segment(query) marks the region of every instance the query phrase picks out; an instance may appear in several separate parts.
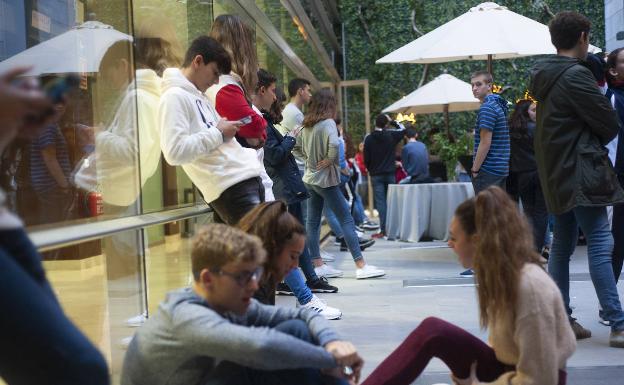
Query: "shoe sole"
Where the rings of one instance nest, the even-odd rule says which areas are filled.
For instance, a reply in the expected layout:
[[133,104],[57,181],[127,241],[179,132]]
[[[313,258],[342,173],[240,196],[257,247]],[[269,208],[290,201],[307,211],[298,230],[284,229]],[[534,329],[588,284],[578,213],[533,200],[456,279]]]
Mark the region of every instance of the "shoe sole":
[[293,292],[283,291],[278,290],[277,292],[276,290],[276,294],[279,295],[290,296],[294,296],[294,293]]
[[387,274],[384,272],[382,273],[372,273],[368,275],[364,276],[357,276],[356,274],[356,279],[362,279],[375,278],[384,276]]
[[[369,247],[373,246],[375,244],[375,240],[371,239],[371,240],[365,243],[361,243],[360,246],[360,251],[363,251]],[[341,246],[340,249],[341,253],[342,252],[350,251],[348,249],[348,247]]]
[[341,318],[342,314],[342,312],[340,315],[334,316],[329,316],[329,317],[325,315],[321,314],[326,320],[339,320]]
[[332,278],[338,278],[342,277],[344,273],[342,272],[340,273],[335,273],[319,275],[317,272],[317,276],[319,277]]
[[310,289],[312,293],[337,293],[338,291],[338,289]]

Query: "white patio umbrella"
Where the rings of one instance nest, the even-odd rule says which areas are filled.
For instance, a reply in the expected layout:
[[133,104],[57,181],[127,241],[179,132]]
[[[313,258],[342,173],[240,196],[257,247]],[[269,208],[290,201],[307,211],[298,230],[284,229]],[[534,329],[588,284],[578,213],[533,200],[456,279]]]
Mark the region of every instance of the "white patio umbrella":
[[89,73],[98,72],[100,63],[108,48],[117,42],[123,40],[132,41],[132,37],[116,30],[112,27],[97,21],[88,21],[68,31],[25,50],[20,53],[0,62],[0,73],[17,66],[34,66],[27,74],[32,76],[44,74],[67,73]]
[[449,112],[456,112],[474,110],[478,109],[480,105],[479,100],[474,97],[469,83],[460,80],[449,74],[443,74],[387,107],[381,112],[395,112],[420,114],[441,113],[445,113],[445,120],[447,131],[449,130]]
[[[474,7],[464,14],[452,20],[376,61],[377,64],[386,63],[438,63],[462,60],[488,60],[488,70],[491,70],[491,64],[493,59],[506,59],[545,54],[555,54],[556,50],[551,42],[548,27],[534,20],[508,10],[507,7],[491,2],[485,2]],[[600,52],[599,48],[590,45],[590,52]]]

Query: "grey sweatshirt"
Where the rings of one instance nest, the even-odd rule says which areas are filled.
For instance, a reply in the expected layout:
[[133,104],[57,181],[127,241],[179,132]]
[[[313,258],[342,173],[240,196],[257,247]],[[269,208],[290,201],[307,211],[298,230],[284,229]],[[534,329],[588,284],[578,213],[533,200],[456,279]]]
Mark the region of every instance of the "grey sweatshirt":
[[[297,138],[295,146],[292,152],[295,157],[299,157],[305,161],[305,172],[303,178],[304,183],[325,188],[336,186],[340,183],[339,152],[339,140],[336,125],[333,119],[326,119],[319,122],[313,127],[305,127]],[[333,161],[333,164],[320,170],[316,169],[318,162],[324,159],[329,159]]]
[[[339,338],[322,316],[315,312],[304,308],[286,308],[262,305],[253,299],[245,316],[227,315],[223,316],[214,311],[206,301],[189,288],[169,292],[155,314],[136,332],[125,356],[121,385],[184,385],[201,384],[220,361],[225,360],[247,367],[263,370],[274,370],[300,368],[329,368],[337,366],[334,357],[321,346]],[[319,347],[273,329],[277,324],[290,319],[300,319],[305,321],[318,342]]]

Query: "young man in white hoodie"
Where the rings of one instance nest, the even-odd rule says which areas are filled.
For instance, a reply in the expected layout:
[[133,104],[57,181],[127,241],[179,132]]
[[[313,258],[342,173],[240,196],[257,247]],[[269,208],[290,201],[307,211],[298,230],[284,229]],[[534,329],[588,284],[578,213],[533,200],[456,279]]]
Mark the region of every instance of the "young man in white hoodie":
[[163,75],[163,91],[160,102],[159,117],[161,133],[161,147],[165,158],[169,164],[182,166],[185,171],[221,220],[230,225],[237,223],[240,218],[255,206],[264,200],[264,189],[260,176],[264,166],[258,161],[255,150],[244,148],[233,138],[242,122],[222,120],[204,94],[207,89],[219,81],[219,75],[231,72],[231,62],[227,53],[219,43],[207,36],[200,36],[193,41],[186,53],[182,68],[168,68]]

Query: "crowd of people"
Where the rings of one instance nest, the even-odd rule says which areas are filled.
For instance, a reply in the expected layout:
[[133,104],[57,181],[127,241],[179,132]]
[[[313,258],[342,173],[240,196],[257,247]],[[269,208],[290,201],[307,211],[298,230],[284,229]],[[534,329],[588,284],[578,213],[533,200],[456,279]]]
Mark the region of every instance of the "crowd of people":
[[[341,318],[341,311],[324,303],[314,293],[337,293],[326,278],[344,275],[324,262],[320,247],[320,227],[323,214],[330,221],[355,262],[355,279],[384,277],[385,271],[368,263],[362,252],[372,242],[358,234],[358,227],[375,227],[365,216],[340,134],[336,97],[328,90],[310,91],[310,81],[295,79],[288,85],[288,105],[274,75],[258,67],[252,30],[235,15],[220,15],[208,35],[193,39],[180,66],[164,69],[157,111],[160,147],[168,164],[181,166],[214,211],[215,222],[198,230],[190,254],[193,284],[171,292],[135,334],[124,358],[121,385],[198,384],[358,384],[364,362],[353,344],[341,338],[326,320]],[[615,50],[607,60],[609,87],[605,95],[586,63],[590,22],[577,12],[560,12],[550,23],[551,38],[559,54],[538,61],[533,72],[530,89],[535,101],[519,101],[508,125],[506,101],[492,92],[492,74],[477,71],[471,78],[474,95],[482,101],[475,129],[475,152],[471,174],[476,195],[455,209],[448,242],[462,265],[475,276],[481,326],[490,330],[488,344],[455,325],[433,317],[425,319],[362,383],[367,384],[412,384],[432,358],[437,356],[449,366],[455,384],[566,384],[566,360],[575,352],[576,340],[591,336],[572,316],[569,293],[569,261],[581,228],[587,240],[589,269],[601,305],[599,316],[611,326],[610,346],[624,348],[624,316],[616,287],[622,258],[614,255],[614,236],[622,227],[619,206],[624,196],[616,171],[621,164],[618,114],[623,111],[624,54]],[[41,260],[17,217],[0,205],[0,286],[6,294],[0,301],[7,317],[0,317],[0,375],[10,384],[108,384],[108,370],[102,356],[65,316],[45,276]],[[376,207],[380,216],[379,236],[384,236],[387,186],[396,182],[396,144],[408,135],[402,156],[410,184],[428,180],[427,151],[414,132],[380,114],[362,147],[364,170],[356,159],[353,168],[371,176]],[[4,147],[15,138],[49,126],[60,113],[40,89],[13,80],[26,70],[20,69],[0,76],[0,142]],[[549,212],[554,216],[554,232],[546,271],[541,254]],[[297,307],[275,307],[275,294],[281,290],[297,296]],[[504,189],[508,175],[515,177],[524,214]],[[97,142],[118,139],[111,131]],[[115,146],[116,162],[123,162],[123,153]],[[612,205],[612,228],[606,210]],[[615,150],[611,161],[607,147]]]

